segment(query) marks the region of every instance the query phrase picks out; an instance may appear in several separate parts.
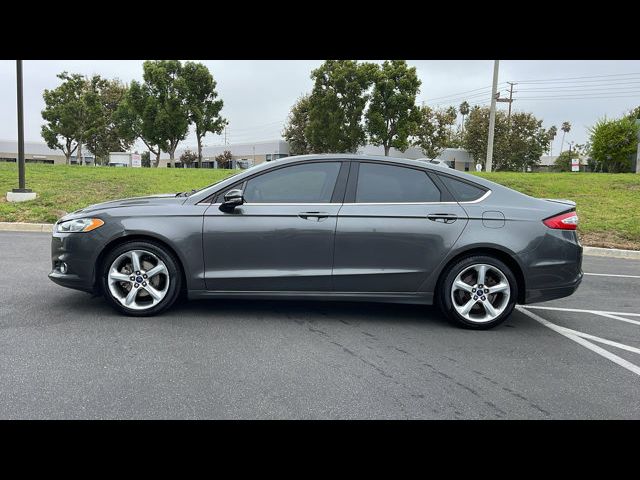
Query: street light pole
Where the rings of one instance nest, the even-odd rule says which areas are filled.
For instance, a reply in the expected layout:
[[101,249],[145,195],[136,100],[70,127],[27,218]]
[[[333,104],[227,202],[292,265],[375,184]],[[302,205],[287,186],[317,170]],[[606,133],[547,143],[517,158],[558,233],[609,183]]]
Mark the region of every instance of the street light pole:
[[23,96],[23,85],[22,64],[22,60],[16,60],[17,84],[17,106],[18,128],[18,165],[19,187],[18,189],[14,189],[13,191],[23,193],[30,192],[30,190],[26,189],[25,174],[24,134]]
[[635,168],[635,172],[636,174],[640,173],[640,118],[636,119],[636,124],[639,127],[637,136],[638,142],[636,157]]
[[23,98],[23,87],[22,60],[16,60],[17,97],[18,143],[18,187],[7,193],[6,199],[10,202],[20,202],[34,199],[37,195],[29,189],[26,188],[25,173],[24,131]]
[[492,170],[492,162],[493,152],[494,134],[495,124],[496,106],[497,86],[498,80],[499,60],[494,60],[494,66],[493,79],[491,103],[489,123],[488,141],[487,148],[486,166],[485,171],[490,173]]

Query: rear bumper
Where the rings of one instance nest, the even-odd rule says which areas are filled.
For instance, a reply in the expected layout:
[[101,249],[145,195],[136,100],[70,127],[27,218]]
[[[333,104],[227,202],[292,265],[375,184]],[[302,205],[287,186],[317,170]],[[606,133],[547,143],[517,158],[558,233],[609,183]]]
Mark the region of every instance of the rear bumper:
[[583,250],[575,231],[566,231],[549,229],[543,239],[537,247],[527,255],[525,262],[525,282],[526,286],[524,304],[542,302],[565,297],[574,293],[581,283],[583,276],[582,268]]
[[547,301],[565,297],[572,295],[578,289],[583,277],[583,273],[579,272],[578,277],[575,281],[567,285],[548,288],[530,289],[527,290],[525,296],[525,304],[535,303]]

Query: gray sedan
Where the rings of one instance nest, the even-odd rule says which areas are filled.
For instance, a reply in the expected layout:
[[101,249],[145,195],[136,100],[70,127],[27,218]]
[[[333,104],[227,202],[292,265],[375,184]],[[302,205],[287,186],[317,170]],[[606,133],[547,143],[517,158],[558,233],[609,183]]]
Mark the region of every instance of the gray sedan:
[[63,286],[101,294],[121,313],[136,316],[160,314],[182,296],[190,298],[308,299],[437,304],[449,320],[466,328],[485,329],[501,323],[510,315],[516,303],[533,303],[571,295],[581,282],[582,248],[577,237],[575,203],[567,200],[536,199],[478,177],[418,161],[357,155],[338,154],[291,157],[259,165],[198,191],[120,200],[93,205],[65,216],[56,223],[53,234],[51,280]]

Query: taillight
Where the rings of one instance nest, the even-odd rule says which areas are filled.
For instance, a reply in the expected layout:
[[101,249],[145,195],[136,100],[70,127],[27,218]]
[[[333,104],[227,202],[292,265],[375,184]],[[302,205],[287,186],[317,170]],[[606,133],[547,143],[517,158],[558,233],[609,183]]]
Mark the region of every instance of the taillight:
[[543,221],[546,226],[553,229],[576,230],[578,222],[578,217],[575,211],[573,211],[551,217]]

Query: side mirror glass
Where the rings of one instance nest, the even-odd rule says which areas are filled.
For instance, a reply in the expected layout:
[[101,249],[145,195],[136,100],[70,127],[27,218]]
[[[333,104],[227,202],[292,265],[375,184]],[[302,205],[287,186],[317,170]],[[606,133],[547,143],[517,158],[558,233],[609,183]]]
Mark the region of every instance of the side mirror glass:
[[243,191],[239,189],[234,189],[227,192],[224,196],[224,201],[221,205],[221,209],[228,210],[233,210],[237,206],[243,205],[244,201]]

